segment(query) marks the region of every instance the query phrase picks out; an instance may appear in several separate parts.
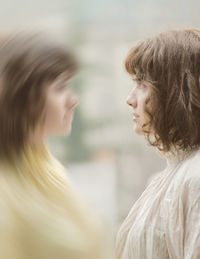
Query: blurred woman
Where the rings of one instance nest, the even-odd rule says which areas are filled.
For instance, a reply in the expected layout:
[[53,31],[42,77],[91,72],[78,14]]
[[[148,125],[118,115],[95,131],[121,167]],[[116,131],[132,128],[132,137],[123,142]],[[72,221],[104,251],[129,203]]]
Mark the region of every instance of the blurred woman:
[[119,231],[117,241],[117,259],[124,259],[195,259],[200,258],[200,30],[178,30],[166,32],[140,42],[130,51],[126,59],[126,69],[136,84],[127,99],[127,104],[133,109],[133,120],[136,133],[144,136],[151,145],[156,147],[160,154],[167,159],[167,168],[156,176],[133,206]]
[[15,35],[9,35],[0,39],[0,164],[0,258],[11,259],[46,259],[90,259],[105,258],[101,231],[98,219],[77,194],[70,183],[63,167],[50,153],[45,143],[45,138],[50,135],[66,135],[70,132],[74,109],[78,103],[77,98],[69,88],[69,80],[76,71],[76,63],[72,55],[61,45],[40,34],[24,34],[20,33]]

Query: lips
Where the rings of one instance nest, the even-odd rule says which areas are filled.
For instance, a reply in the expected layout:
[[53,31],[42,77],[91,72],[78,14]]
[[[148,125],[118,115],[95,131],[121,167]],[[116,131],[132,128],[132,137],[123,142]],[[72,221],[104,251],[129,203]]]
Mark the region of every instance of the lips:
[[133,113],[133,121],[136,121],[139,117],[139,115],[135,113]]
[[133,117],[138,118],[139,118],[139,115],[135,113],[133,113]]

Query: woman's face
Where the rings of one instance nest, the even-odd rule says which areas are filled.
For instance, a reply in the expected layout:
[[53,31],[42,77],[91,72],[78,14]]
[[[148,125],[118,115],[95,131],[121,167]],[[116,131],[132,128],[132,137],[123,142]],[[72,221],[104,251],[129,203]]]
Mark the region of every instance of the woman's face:
[[45,117],[43,127],[44,136],[55,135],[67,135],[70,131],[73,118],[73,111],[75,107],[76,107],[78,103],[78,99],[77,98],[70,89],[68,83],[68,79],[67,81],[65,76],[60,76],[60,77],[51,83],[48,87],[45,106]]
[[150,83],[135,81],[135,85],[130,93],[127,98],[127,104],[133,108],[133,116],[134,128],[135,132],[139,135],[143,135],[146,133],[143,131],[148,130],[149,132],[149,126],[145,126],[150,120],[149,116],[146,111],[147,109],[149,112],[149,103],[150,105],[149,99],[151,92],[151,86],[148,84]]

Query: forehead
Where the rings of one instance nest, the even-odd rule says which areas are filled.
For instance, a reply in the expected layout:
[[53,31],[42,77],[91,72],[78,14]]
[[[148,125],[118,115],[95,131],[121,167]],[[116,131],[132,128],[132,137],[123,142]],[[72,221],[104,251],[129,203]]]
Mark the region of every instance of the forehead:
[[63,83],[61,84],[69,82],[71,80],[72,76],[72,74],[67,71],[65,72],[64,72],[58,76],[53,79],[52,79],[48,81],[47,80],[47,85],[53,85]]

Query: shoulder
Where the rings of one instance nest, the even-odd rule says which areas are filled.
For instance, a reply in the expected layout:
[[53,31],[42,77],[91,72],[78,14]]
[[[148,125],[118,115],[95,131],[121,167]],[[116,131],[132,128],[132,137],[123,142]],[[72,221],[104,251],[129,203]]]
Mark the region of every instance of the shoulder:
[[181,196],[183,195],[191,198],[195,196],[197,198],[198,196],[200,200],[200,150],[196,150],[189,158],[184,161],[177,172],[180,177],[179,179],[181,184],[179,185],[180,187],[179,194],[180,192]]
[[198,151],[195,151],[189,156],[175,167],[170,169],[169,176],[171,176],[172,181],[171,181],[169,189],[177,194],[177,197],[190,195],[191,193],[195,193],[200,196],[200,150],[196,150]]
[[179,173],[182,177],[183,182],[193,182],[200,183],[200,149],[194,151],[188,158],[183,161],[182,162],[178,170]]

